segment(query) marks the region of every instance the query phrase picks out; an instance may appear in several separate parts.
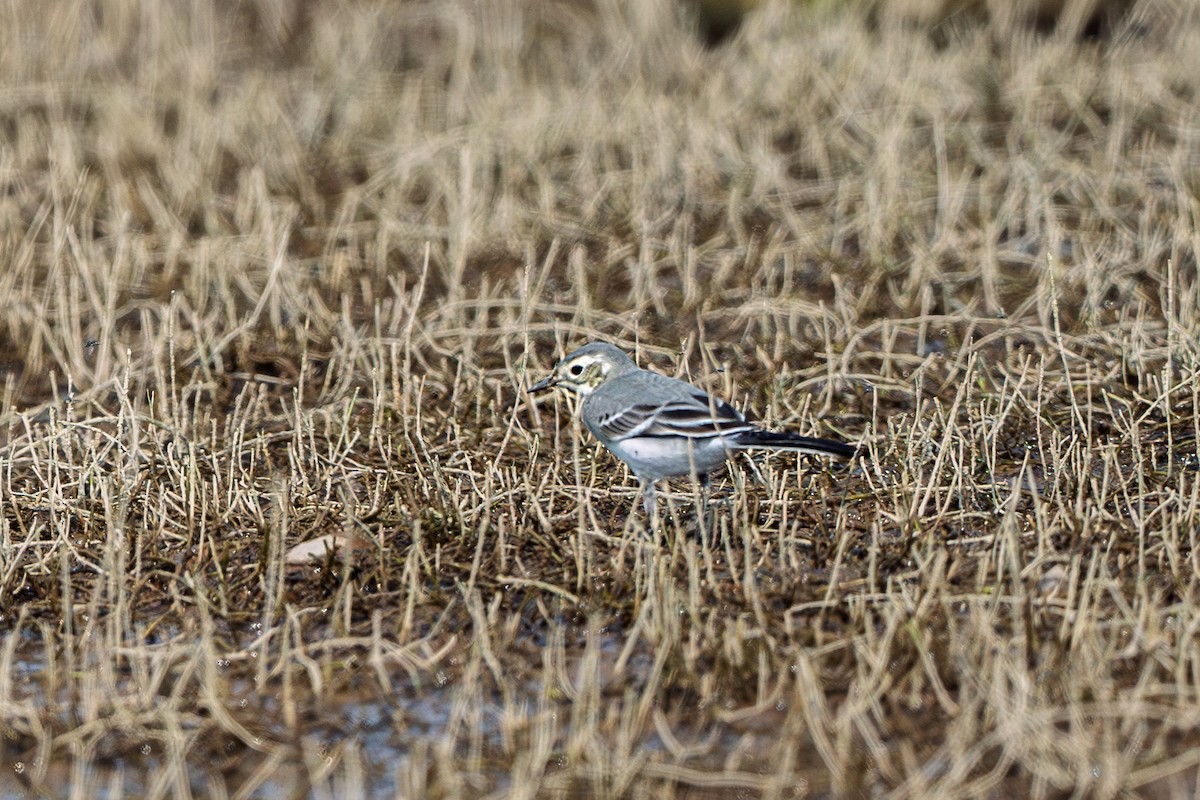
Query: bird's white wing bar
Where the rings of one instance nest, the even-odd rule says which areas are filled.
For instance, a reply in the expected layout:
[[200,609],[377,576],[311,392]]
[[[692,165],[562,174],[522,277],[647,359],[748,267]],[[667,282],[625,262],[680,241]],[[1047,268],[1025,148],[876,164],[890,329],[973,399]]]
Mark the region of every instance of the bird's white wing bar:
[[635,436],[641,435],[643,429],[652,424],[655,416],[662,406],[655,404],[634,404],[620,410],[600,415],[598,422],[598,434],[611,440],[615,441]]
[[602,415],[598,421],[599,433],[613,441],[639,437],[682,437],[699,439],[730,435],[756,429],[727,404],[719,402],[712,408],[687,400],[674,400],[659,404],[635,404],[621,410]]

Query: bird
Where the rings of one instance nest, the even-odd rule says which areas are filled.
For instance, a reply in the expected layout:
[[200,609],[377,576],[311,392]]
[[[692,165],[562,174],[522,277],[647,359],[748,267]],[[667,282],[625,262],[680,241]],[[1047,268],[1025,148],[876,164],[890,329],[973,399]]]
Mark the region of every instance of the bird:
[[720,467],[737,451],[750,449],[787,450],[849,458],[856,454],[857,447],[840,441],[767,430],[752,422],[730,404],[682,380],[640,368],[624,351],[606,341],[594,341],[582,346],[560,360],[549,375],[529,388],[530,395],[553,389],[562,389],[582,397],[580,415],[586,427],[602,445],[627,465],[640,482],[644,511],[650,520],[655,519],[657,483],[670,477],[692,476],[706,482],[708,474]]

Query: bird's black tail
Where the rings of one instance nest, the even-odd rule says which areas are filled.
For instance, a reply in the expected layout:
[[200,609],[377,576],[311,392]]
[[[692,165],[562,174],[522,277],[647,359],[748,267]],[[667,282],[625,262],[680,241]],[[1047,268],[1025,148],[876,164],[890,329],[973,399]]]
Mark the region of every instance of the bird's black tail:
[[849,458],[858,451],[856,446],[833,440],[804,436],[783,432],[776,432],[761,430],[742,431],[730,439],[740,448],[751,448],[784,449]]

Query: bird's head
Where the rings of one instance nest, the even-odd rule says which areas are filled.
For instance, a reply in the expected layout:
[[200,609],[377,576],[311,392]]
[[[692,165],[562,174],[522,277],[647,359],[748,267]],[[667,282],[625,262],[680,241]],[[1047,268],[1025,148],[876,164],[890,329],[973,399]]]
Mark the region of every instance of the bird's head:
[[614,346],[603,342],[593,342],[576,350],[558,362],[551,374],[527,390],[532,394],[554,388],[561,388],[585,397],[605,382],[618,375],[637,370],[636,364],[620,350]]

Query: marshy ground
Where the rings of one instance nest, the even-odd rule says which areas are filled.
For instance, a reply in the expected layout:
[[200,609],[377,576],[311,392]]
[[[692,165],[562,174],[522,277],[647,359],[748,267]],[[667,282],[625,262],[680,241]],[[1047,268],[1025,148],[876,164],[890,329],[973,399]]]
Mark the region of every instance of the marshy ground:
[[[2,797],[421,797],[670,798],[1191,796],[1200,777],[1200,476],[1196,451],[1200,420],[1200,17],[1185,4],[1138,2],[1099,32],[1078,24],[1027,26],[1016,16],[890,17],[872,3],[760,8],[729,41],[708,47],[676,5],[598,2],[89,3],[10,4],[0,22],[0,788]],[[564,351],[596,337],[622,345],[645,366],[691,380],[776,428],[864,442],[864,457],[849,466],[779,454],[718,474],[709,518],[698,521],[693,486],[675,483],[658,533],[643,530],[633,477],[582,430],[567,401],[523,394]],[[288,557],[313,540],[341,545],[307,564]]]

